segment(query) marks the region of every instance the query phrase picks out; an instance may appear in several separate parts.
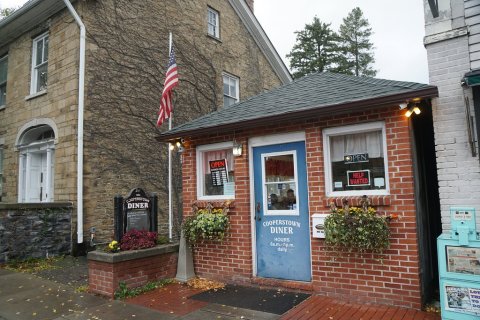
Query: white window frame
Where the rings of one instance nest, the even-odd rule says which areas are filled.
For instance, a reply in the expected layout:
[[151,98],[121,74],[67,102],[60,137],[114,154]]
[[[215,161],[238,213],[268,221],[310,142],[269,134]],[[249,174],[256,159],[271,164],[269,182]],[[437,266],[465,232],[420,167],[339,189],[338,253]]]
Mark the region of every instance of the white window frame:
[[[222,82],[223,86],[222,85],[223,97],[225,101],[225,97],[227,97],[235,99],[235,103],[239,102],[239,95],[240,97],[239,88],[239,83],[240,79],[237,77],[231,74],[224,72],[222,74]],[[231,91],[226,94],[223,89],[224,84],[225,85],[226,80],[231,81],[235,81],[235,85],[236,95],[231,95]],[[228,83],[229,87],[230,89],[230,83]],[[225,102],[224,101],[224,106],[225,106]]]
[[[263,203],[263,211],[265,216],[277,216],[275,215],[284,216],[299,216],[300,200],[298,196],[298,184],[297,161],[297,154],[296,150],[292,150],[288,151],[284,151],[268,153],[264,153],[261,155],[262,175],[262,181]],[[275,184],[273,183],[266,183],[265,159],[269,157],[279,156],[281,155],[293,155],[294,175],[294,179],[293,181],[295,185],[296,206],[295,209],[289,210],[272,210],[268,209],[268,199],[267,184]],[[275,183],[284,183],[282,181]]]
[[[220,16],[218,11],[208,6],[207,11],[207,34],[218,39],[220,38]],[[210,20],[211,16],[213,16],[215,20],[214,21]],[[213,32],[211,32],[211,29],[213,29]]]
[[[323,143],[324,159],[325,181],[326,197],[345,196],[381,195],[390,195],[388,164],[385,123],[382,120],[377,122],[373,122],[355,125],[341,126],[343,127],[328,128],[323,130]],[[330,137],[335,136],[360,133],[371,131],[376,131],[381,130],[382,134],[382,138],[385,173],[385,189],[379,190],[358,190],[336,191],[332,191],[332,179],[330,155]]]
[[[0,58],[0,63],[6,62],[7,66],[6,73],[5,81],[4,82],[0,82],[0,87],[3,86],[5,87],[4,93],[5,95],[5,103],[3,104],[0,103],[0,109],[4,108],[6,105],[6,92],[7,86],[8,68],[8,55],[6,55]],[[2,94],[2,91],[0,91],[0,94]]]
[[[40,92],[46,91],[46,88],[42,90],[37,91],[38,69],[39,68],[47,64],[47,80],[48,78],[48,51],[46,57],[44,56],[41,63],[37,65],[36,63],[37,57],[37,43],[45,40],[43,39],[49,38],[49,33],[47,32],[33,39],[32,52],[31,75],[31,79],[30,94],[34,94]],[[42,55],[44,55],[44,50],[45,46],[43,46]],[[48,79],[47,82],[48,85]]]
[[233,195],[204,195],[204,174],[203,170],[204,166],[203,156],[205,152],[214,151],[233,148],[233,142],[222,142],[213,144],[197,146],[196,151],[197,185],[197,200],[235,200],[235,191]]

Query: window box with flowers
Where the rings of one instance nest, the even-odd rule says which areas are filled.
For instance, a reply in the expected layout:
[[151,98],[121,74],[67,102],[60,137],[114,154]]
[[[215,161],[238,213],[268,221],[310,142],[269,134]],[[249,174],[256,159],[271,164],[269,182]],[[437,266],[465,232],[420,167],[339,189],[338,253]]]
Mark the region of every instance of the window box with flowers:
[[325,220],[325,243],[339,249],[344,249],[350,251],[364,253],[364,252],[381,253],[390,247],[390,233],[389,222],[393,219],[398,219],[397,215],[379,215],[374,208],[370,206],[370,201],[365,195],[360,202],[361,207],[349,207],[347,201],[344,202],[343,208],[337,208],[332,202],[331,209],[332,213]]
[[214,208],[212,204],[209,202],[205,208],[199,208],[195,205],[193,205],[193,215],[186,218],[182,224],[182,228],[186,241],[192,246],[194,246],[205,241],[222,241],[227,235],[230,224],[227,214],[229,210],[229,201],[223,204],[223,208]]

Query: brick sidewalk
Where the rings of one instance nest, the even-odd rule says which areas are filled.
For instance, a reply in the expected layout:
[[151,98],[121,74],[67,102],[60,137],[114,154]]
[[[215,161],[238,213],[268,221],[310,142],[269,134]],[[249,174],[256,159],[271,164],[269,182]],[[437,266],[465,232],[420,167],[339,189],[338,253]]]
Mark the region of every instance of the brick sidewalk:
[[[369,305],[349,303],[318,295],[314,295],[309,298],[278,318],[282,320],[393,320],[440,320],[440,316],[436,314],[403,308],[374,305]],[[137,297],[126,300],[129,303],[142,306],[166,313],[178,316],[184,316],[206,307],[208,303],[189,298],[203,290],[193,289],[181,284],[172,284],[165,287],[147,293]]]

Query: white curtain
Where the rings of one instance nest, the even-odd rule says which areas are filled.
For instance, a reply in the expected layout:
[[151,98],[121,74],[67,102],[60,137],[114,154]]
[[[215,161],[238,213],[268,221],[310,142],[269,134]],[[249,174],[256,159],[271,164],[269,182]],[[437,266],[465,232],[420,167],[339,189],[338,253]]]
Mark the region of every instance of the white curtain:
[[369,158],[376,158],[383,157],[382,135],[380,131],[373,131],[375,132],[370,132],[330,137],[331,162],[343,161],[345,155],[353,154],[368,153]]

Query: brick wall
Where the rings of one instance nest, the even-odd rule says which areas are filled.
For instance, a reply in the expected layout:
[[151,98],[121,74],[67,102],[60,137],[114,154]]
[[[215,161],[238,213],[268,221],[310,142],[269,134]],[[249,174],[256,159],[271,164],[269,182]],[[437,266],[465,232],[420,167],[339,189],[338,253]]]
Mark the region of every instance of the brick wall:
[[91,252],[88,254],[89,288],[90,292],[110,297],[114,297],[115,291],[119,289],[120,282],[124,282],[128,288],[133,288],[142,286],[150,282],[162,279],[174,278],[176,274],[178,255],[178,245],[166,245],[154,248],[141,250],[121,252],[122,253],[112,254],[100,252]]
[[[287,287],[306,290],[362,302],[388,304],[420,309],[421,304],[418,251],[411,148],[408,121],[396,106],[376,110],[349,114],[342,117],[331,117],[284,125],[279,124],[235,133],[235,139],[244,145],[242,156],[235,158],[235,205],[229,213],[231,224],[230,236],[221,244],[213,243],[202,245],[194,249],[195,270],[198,275],[235,283],[257,283],[279,287]],[[340,201],[336,198],[326,198],[325,193],[322,129],[335,126],[353,124],[371,121],[385,121],[388,156],[390,195],[385,197],[371,197],[378,210],[399,215],[400,219],[391,223],[391,248],[381,255],[365,254],[361,256],[336,252],[324,245],[324,240],[311,238],[312,258],[312,283],[258,279],[253,276],[252,243],[252,220],[250,199],[249,156],[247,145],[249,137],[288,132],[306,131],[306,143],[310,214],[329,212],[328,204],[331,200]],[[184,213],[191,212],[190,206],[196,199],[196,159],[195,149],[196,145],[233,140],[232,136],[215,134],[192,140],[183,156]]]

